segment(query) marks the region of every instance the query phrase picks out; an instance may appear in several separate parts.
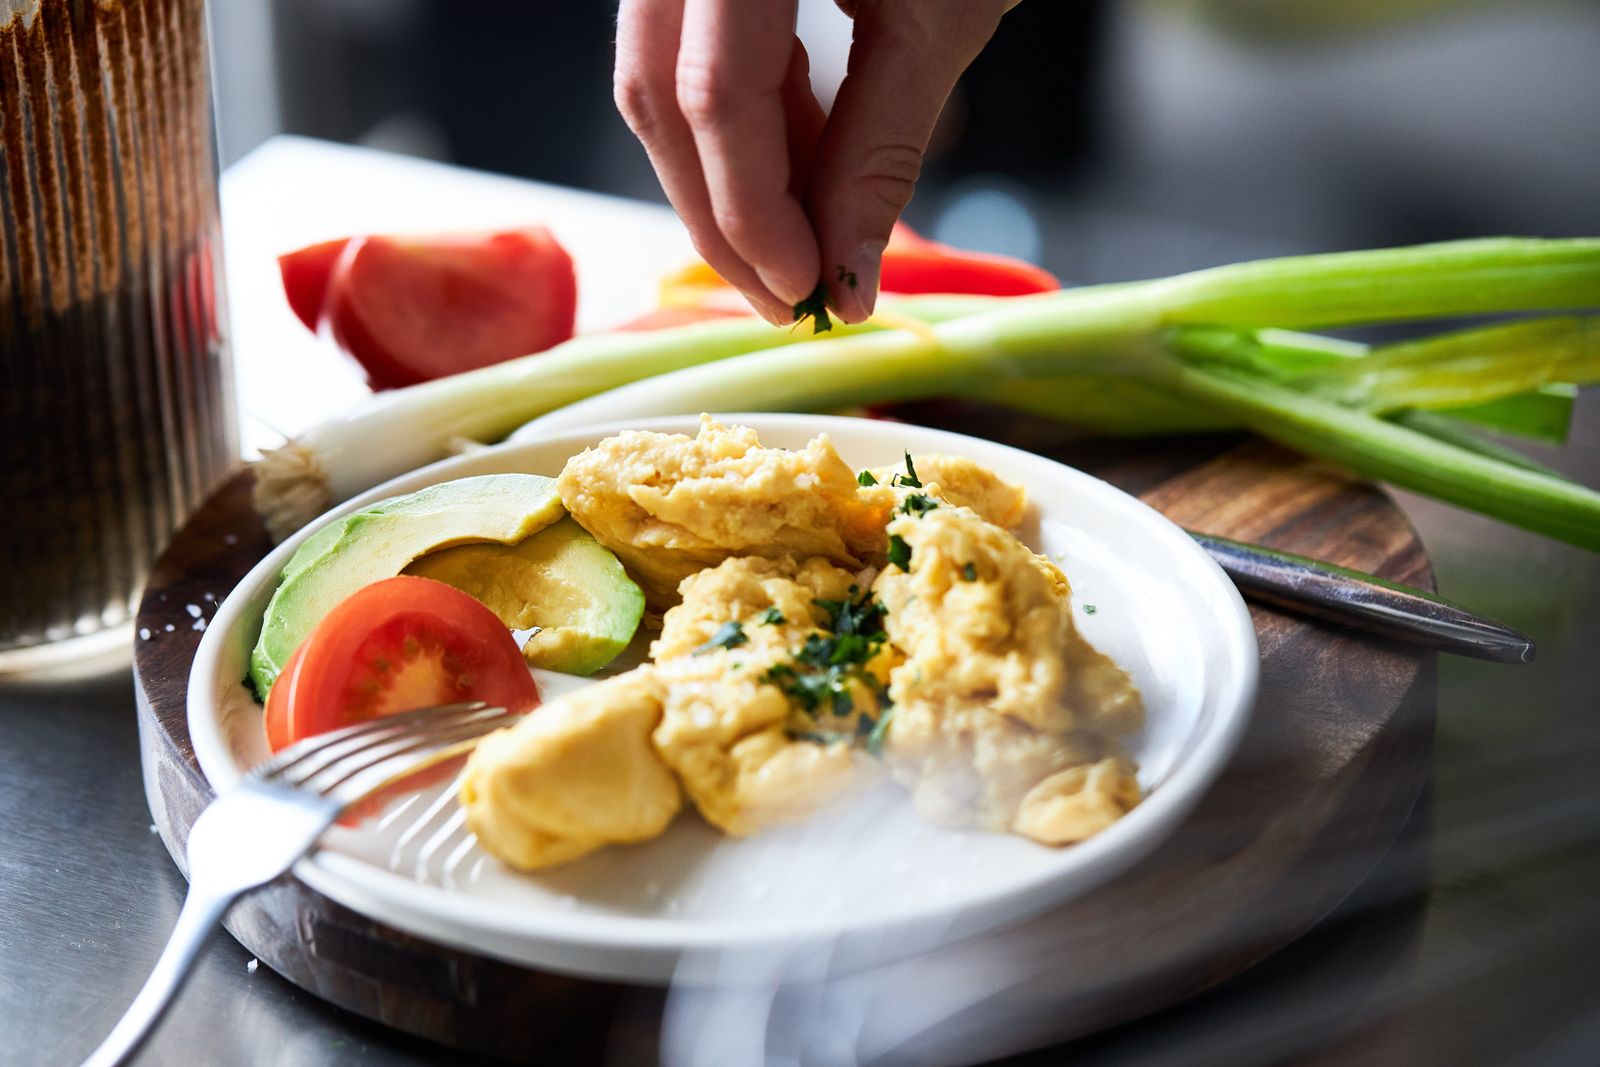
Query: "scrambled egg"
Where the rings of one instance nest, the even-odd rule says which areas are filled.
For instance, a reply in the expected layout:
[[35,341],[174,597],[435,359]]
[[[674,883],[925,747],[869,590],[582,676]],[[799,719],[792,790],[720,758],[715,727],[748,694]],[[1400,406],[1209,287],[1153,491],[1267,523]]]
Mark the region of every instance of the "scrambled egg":
[[569,459],[558,480],[558,491],[570,515],[618,557],[656,608],[670,606],[682,579],[735,555],[821,557],[846,568],[858,568],[879,546],[888,506],[858,494],[857,477],[823,434],[798,451],[762,447],[753,429],[724,426],[704,415],[698,436],[625,431]]
[[680,787],[649,741],[661,718],[662,690],[650,669],[641,669],[601,682],[539,707],[514,726],[484,737],[467,763],[459,793],[469,827],[488,851],[514,866],[533,870],[569,862],[606,845],[646,841],[664,832],[683,805]]
[[828,615],[815,601],[848,599],[857,587],[851,574],[815,557],[803,563],[740,556],[687,578],[680,588],[682,602],[664,616],[662,635],[651,647],[667,689],[665,713],[653,737],[658,753],[677,775],[703,817],[726,833],[742,837],[769,825],[802,821],[856,787],[862,776],[851,743],[861,714],[876,715],[876,694],[860,680],[851,681],[851,712],[833,716],[831,707],[813,717],[800,712],[768,672],[789,665],[809,637],[823,634]]
[[[942,505],[923,514],[898,516],[887,529],[909,548],[909,570],[891,564],[872,586],[886,609],[889,639],[906,657],[891,673],[889,695],[895,709],[884,752],[895,777],[909,786],[920,811],[937,822],[1019,832],[1052,843],[1081,839],[1108,824],[1137,798],[1097,825],[1080,813],[1085,803],[1048,805],[1035,791],[1060,772],[1115,756],[1115,741],[1142,725],[1142,702],[1127,675],[1080,638],[1072,621],[1069,585],[1056,566],[968,508]],[[1100,775],[1092,787],[1062,778],[1051,787],[1057,792],[1123,785],[1122,778]],[[1025,796],[1035,800],[1024,823],[1016,821]]]
[[557,485],[573,517],[619,557],[666,613],[648,665],[539,708],[526,721],[485,741],[470,760],[462,794],[470,824],[489,852],[530,870],[566,862],[606,844],[642,840],[665,830],[686,795],[707,821],[733,836],[801,820],[856,790],[881,765],[910,790],[920,812],[941,824],[1016,833],[1052,846],[1079,841],[1109,826],[1140,801],[1139,785],[1121,745],[1143,725],[1143,704],[1129,676],[1076,632],[1066,576],[1008,532],[1026,513],[1025,491],[967,459],[913,456],[916,485],[906,486],[905,466],[884,467],[864,487],[823,436],[797,452],[763,448],[749,429],[724,427],[704,416],[698,437],[624,432],[570,460]]
[[[1008,530],[1020,525],[1026,511],[1026,492],[1022,487],[1001,478],[993,472],[970,459],[936,454],[923,454],[910,457],[910,466],[902,464],[870,469],[878,485],[863,490],[863,496],[877,501],[890,513],[902,505],[906,496],[921,493],[940,501],[969,508],[987,521]],[[910,470],[914,470],[922,488],[909,488],[897,484]]]

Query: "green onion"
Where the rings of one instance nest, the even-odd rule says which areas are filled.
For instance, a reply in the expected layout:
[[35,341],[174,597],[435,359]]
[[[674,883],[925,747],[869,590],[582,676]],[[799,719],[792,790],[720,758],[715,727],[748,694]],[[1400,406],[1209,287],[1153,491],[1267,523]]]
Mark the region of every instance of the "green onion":
[[[1600,548],[1600,495],[1512,457],[1466,428],[1468,422],[1547,435],[1564,433],[1572,384],[1600,381],[1600,344],[1592,318],[1543,319],[1486,327],[1376,348],[1295,331],[1407,320],[1600,308],[1600,240],[1498,238],[1385,250],[1295,257],[1232,265],[1153,281],[1087,287],[1006,300],[903,304],[894,310],[934,325],[926,329],[875,331],[837,325],[831,338],[795,346],[800,337],[754,323],[708,324],[666,334],[579,339],[541,356],[430,384],[425,398],[394,394],[396,406],[341,442],[358,446],[370,434],[414,438],[402,455],[326,474],[333,495],[354,493],[370,482],[435,458],[451,435],[494,440],[521,418],[567,405],[529,424],[530,435],[595,422],[714,410],[814,410],[942,395],[976,395],[1123,434],[1246,427],[1295,448],[1578,544]],[[1415,414],[1429,407],[1454,413],[1438,419]]]
[[[808,335],[751,318],[713,321],[649,332],[600,334],[575,338],[548,351],[402,389],[377,394],[346,413],[269,452],[256,462],[255,504],[273,534],[281,539],[331,506],[384,481],[449,455],[458,441],[496,442],[533,418],[626,383],[728,357],[806,341]],[[995,297],[940,296],[884,301],[886,312],[933,323],[995,306]],[[838,323],[833,337],[879,329],[875,324],[853,326]]]

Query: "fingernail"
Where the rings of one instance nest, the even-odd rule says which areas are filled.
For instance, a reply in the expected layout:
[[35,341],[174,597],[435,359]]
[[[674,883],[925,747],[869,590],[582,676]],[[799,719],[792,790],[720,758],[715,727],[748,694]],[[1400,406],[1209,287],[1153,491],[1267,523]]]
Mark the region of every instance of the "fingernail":
[[881,250],[877,246],[865,245],[849,262],[834,265],[829,283],[832,302],[840,318],[849,323],[858,323],[867,319],[873,311],[878,290]]
[[757,268],[758,277],[772,294],[790,306],[806,299],[815,287],[815,280],[803,281]]

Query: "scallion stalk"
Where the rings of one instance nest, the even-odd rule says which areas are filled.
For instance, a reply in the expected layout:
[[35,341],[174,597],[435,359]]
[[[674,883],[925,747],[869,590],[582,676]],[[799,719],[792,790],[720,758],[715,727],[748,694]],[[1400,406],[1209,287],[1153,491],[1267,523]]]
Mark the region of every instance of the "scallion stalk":
[[[263,455],[256,463],[255,503],[274,536],[283,538],[332,505],[400,474],[447,456],[456,440],[495,442],[532,418],[621,384],[727,357],[810,340],[810,334],[774,327],[754,317],[713,321],[648,332],[602,334],[580,337],[544,352],[402,389],[376,394],[350,411]],[[931,323],[993,307],[994,298],[954,296],[908,298],[884,303],[892,313]],[[850,326],[840,323],[835,332],[845,335],[878,329],[875,324]]]
[[[1188,420],[1192,428],[1237,423],[1352,467],[1581,544],[1600,541],[1596,494],[1547,475],[1396,425],[1346,403],[1381,407],[1401,391],[1394,382],[1424,383],[1436,370],[1427,358],[1386,357],[1397,375],[1341,402],[1314,394],[1325,381],[1356,381],[1374,355],[1350,343],[1291,332],[1292,328],[1600,306],[1600,239],[1540,240],[1507,238],[1246,263],[1152,281],[1087,287],[996,302],[961,298],[896,309],[932,328],[878,332],[845,329],[812,343],[754,322],[716,323],[668,333],[584,338],[542,355],[391,394],[303,443],[290,465],[296,486],[322,479],[324,504],[441,455],[451,437],[496,440],[517,423],[548,411],[523,429],[529,435],[587,423],[707,410],[811,410],[939,395],[1042,396],[1053,379],[1058,413],[1075,411],[1103,429],[1119,422],[1143,430]],[[1406,394],[1408,401],[1482,402],[1493,374],[1480,375],[1472,394]],[[1501,398],[1553,380],[1545,370],[1498,387]],[[383,457],[336,469],[325,458],[355,449]],[[1582,380],[1588,356],[1581,353],[1559,368],[1564,380]],[[308,494],[301,491],[284,526],[307,519]]]

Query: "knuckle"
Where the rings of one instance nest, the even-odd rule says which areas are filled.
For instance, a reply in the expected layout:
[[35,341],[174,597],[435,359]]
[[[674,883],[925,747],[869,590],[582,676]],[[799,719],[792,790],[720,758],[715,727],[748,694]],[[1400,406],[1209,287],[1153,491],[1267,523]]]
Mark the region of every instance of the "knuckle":
[[858,173],[861,185],[871,196],[896,212],[903,209],[914,194],[922,163],[922,153],[917,147],[907,144],[885,144],[877,147],[868,152]]
[[742,96],[740,88],[715,68],[703,63],[680,63],[676,72],[676,98],[679,109],[692,125],[699,127],[712,127],[726,124],[741,106]]
[[634,73],[619,71],[614,78],[613,93],[616,106],[631,131],[642,140],[648,140],[660,124],[658,100],[659,96],[647,80]]

